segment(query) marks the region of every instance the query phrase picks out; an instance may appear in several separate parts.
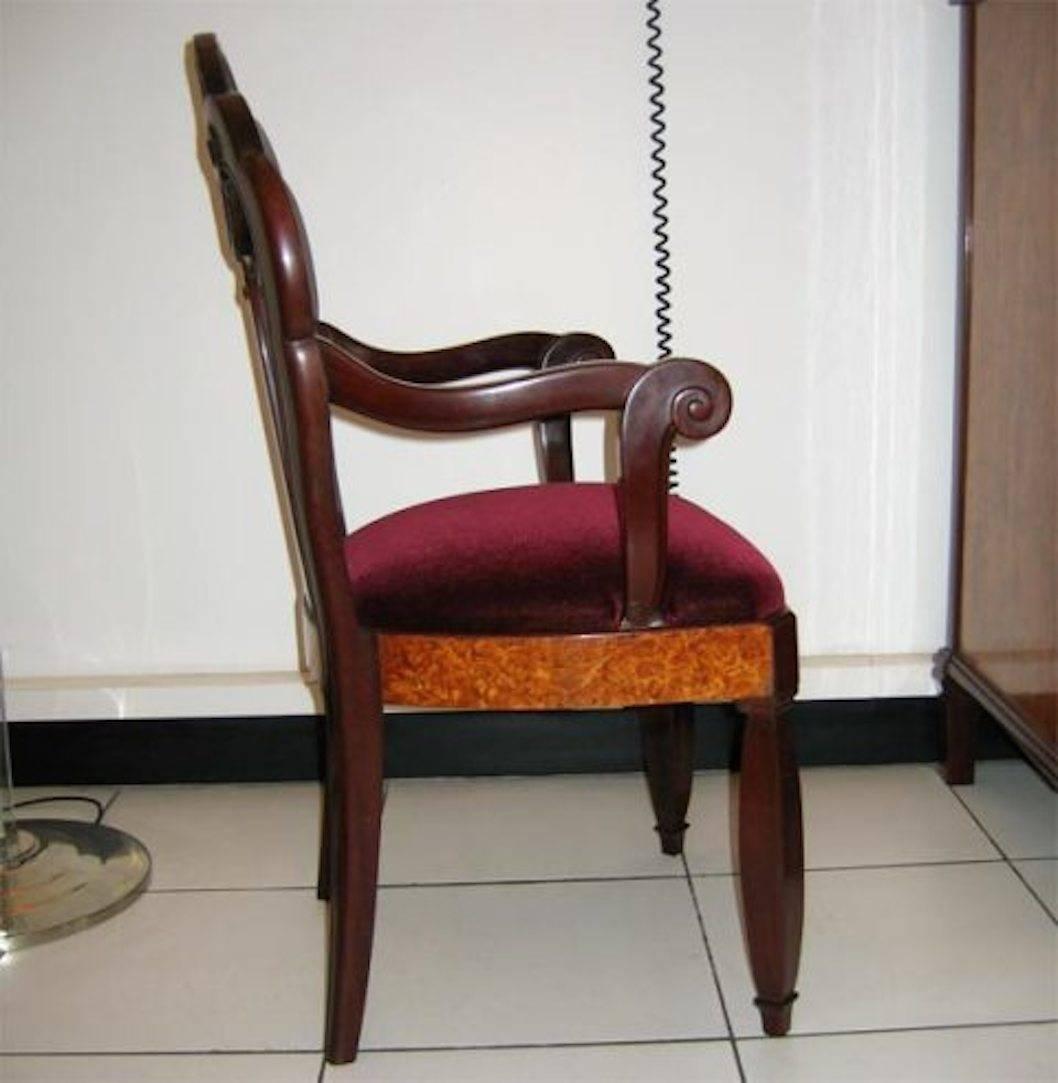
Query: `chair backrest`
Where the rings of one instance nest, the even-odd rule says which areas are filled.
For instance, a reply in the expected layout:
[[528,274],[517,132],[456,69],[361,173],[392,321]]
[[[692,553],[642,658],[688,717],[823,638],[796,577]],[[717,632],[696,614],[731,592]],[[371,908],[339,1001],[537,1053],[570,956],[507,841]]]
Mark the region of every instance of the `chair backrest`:
[[203,130],[218,182],[232,255],[239,262],[279,456],[300,558],[326,669],[329,662],[330,647],[344,630],[355,633],[356,617],[341,550],[345,529],[335,471],[327,379],[317,343],[318,307],[311,255],[297,203],[284,182],[269,141],[240,94],[215,36],[201,33],[192,40],[192,54],[200,88]]

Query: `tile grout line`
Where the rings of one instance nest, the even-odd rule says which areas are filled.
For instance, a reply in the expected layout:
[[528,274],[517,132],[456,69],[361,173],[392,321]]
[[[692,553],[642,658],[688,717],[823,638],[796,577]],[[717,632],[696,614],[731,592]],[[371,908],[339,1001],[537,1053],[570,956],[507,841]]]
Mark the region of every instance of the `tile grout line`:
[[[803,872],[807,874],[835,872],[884,871],[884,870],[966,866],[971,865],[1000,864],[1004,863],[1004,858],[1000,856],[986,858],[955,858],[944,860],[900,861],[877,863],[826,865],[805,865]],[[733,869],[723,872],[691,872],[691,876],[697,879],[717,879],[734,877],[738,875]],[[1048,860],[1046,857],[1037,860]]]
[[[380,889],[437,887],[516,884],[608,882],[635,881],[656,881],[682,879],[684,874],[658,873],[619,875],[539,877],[493,880],[399,881],[378,884]],[[872,863],[823,865],[805,865],[805,873],[955,866],[982,864],[1000,864],[1006,859],[1001,855],[985,858],[960,858]],[[694,878],[727,878],[738,875],[734,869],[707,871],[692,871],[688,864],[686,873]],[[1017,860],[1056,860],[1049,857],[1036,857]]]
[[533,877],[493,880],[437,881],[403,881],[379,884],[379,890],[399,890],[423,888],[467,887],[484,886],[522,886],[542,884],[568,884],[626,882],[657,882],[684,879],[684,873],[649,874],[620,876],[597,876]]
[[[576,884],[609,883],[648,883],[674,881],[683,879],[683,874],[668,874],[657,876],[633,876],[542,878],[533,879],[420,882],[406,882],[378,885],[378,891],[420,889],[539,886]],[[147,893],[154,894],[292,891],[315,890],[315,883],[300,884],[245,886],[195,886],[149,889]]]
[[1002,859],[1030,895],[1041,908],[1052,924],[1058,925],[1058,918],[1051,911],[1045,902],[1037,893],[1017,867],[1013,860],[987,829],[954,786],[949,786],[949,790],[977,826],[1002,857]]
[[963,798],[955,786],[946,782],[941,775],[937,775],[949,794],[987,840],[991,844],[1001,860],[1005,862],[1009,860],[1004,850]]
[[[602,883],[633,883],[664,882],[684,879],[684,873],[651,875],[562,877],[546,877],[497,880],[407,881],[378,884],[378,891],[421,889],[536,886]],[[805,874],[836,872],[883,871],[893,869],[938,868],[993,864],[1008,864],[1010,860],[1002,856],[993,857],[927,861],[897,862],[877,864],[805,866]],[[296,891],[315,890],[315,884],[306,882],[302,884],[239,886],[191,886],[148,889],[147,894]],[[697,872],[689,871],[689,865],[687,875],[694,879],[729,879],[738,876],[734,871]],[[1054,861],[1054,858],[1041,857],[1023,860]]]
[[1058,916],[1051,912],[1050,908],[1024,876],[1013,861],[1008,861],[1009,866],[1028,892],[1033,897],[1053,923],[1058,927]]
[[[703,1036],[623,1039],[589,1041],[488,1043],[463,1045],[360,1047],[358,1054],[386,1055],[416,1053],[584,1049],[603,1049],[644,1046],[727,1044],[730,1039],[724,1035],[712,1037]],[[324,1055],[320,1049],[213,1049],[154,1050],[90,1050],[45,1052],[28,1050],[0,1051],[0,1061],[5,1057],[14,1058],[52,1057],[63,1058],[108,1056],[113,1057],[176,1057],[209,1056],[228,1057],[258,1055],[277,1056],[306,1055]]]
[[[555,1049],[604,1049],[628,1047],[670,1045],[728,1044],[733,1040],[728,1036],[713,1037],[674,1037],[585,1042],[485,1044],[473,1045],[362,1047],[359,1054],[385,1055],[489,1051],[509,1051]],[[239,1049],[223,1050],[210,1049],[153,1050],[0,1051],[0,1059],[116,1057],[193,1057],[210,1056],[225,1057],[266,1056],[273,1057],[323,1055],[320,1049]],[[899,1027],[858,1028],[849,1030],[809,1031],[788,1034],[782,1041],[852,1037],[876,1035],[924,1033],[1028,1027],[1050,1027],[1058,1024],[1058,1017],[934,1024]],[[763,1035],[746,1035],[733,1038],[736,1043],[763,1043],[775,1040]]]
[[[888,1027],[868,1027],[845,1030],[822,1031],[807,1031],[787,1034],[782,1040],[819,1039],[897,1034],[907,1034],[986,1029],[994,1029],[1024,1027],[1048,1027],[1058,1025],[1058,1016],[1035,1019],[999,1020],[972,1022],[959,1022]],[[739,1042],[767,1042],[771,1040],[768,1035],[746,1035],[738,1038]]]
[[712,1037],[702,1036],[618,1039],[590,1041],[526,1042],[440,1046],[415,1046],[361,1047],[360,1053],[385,1054],[440,1052],[510,1051],[562,1049],[602,1049],[647,1046],[711,1044],[726,1044],[729,1040],[726,1035]]
[[721,986],[718,969],[715,962],[696,892],[685,854],[681,850],[680,859],[683,865],[687,887],[689,891],[697,922],[727,1031],[728,1040],[734,1059],[740,1083],[747,1083],[747,1078],[739,1051],[725,997]]
[[117,1050],[111,1049],[66,1051],[0,1050],[0,1059],[59,1058],[79,1058],[102,1057],[124,1058],[141,1057],[195,1057],[210,1056],[223,1057],[272,1056],[276,1057],[323,1055],[319,1048],[308,1049],[296,1048],[286,1049],[264,1048],[226,1049],[206,1048],[202,1049],[135,1050]]
[[731,1039],[725,1035],[710,1037],[704,1036],[682,1037],[645,1038],[586,1041],[540,1042],[522,1042],[486,1044],[411,1046],[363,1047],[358,1050],[358,1055],[387,1056],[415,1054],[494,1052],[522,1052],[526,1051],[612,1049],[635,1048],[657,1046],[728,1045]]
[[[385,1055],[491,1051],[514,1051],[556,1049],[607,1049],[644,1046],[737,1044],[741,1042],[767,1042],[775,1040],[765,1035],[734,1035],[733,1030],[729,1035],[709,1037],[690,1037],[644,1038],[609,1041],[510,1043],[455,1045],[365,1047],[360,1048],[360,1054]],[[1022,1027],[1046,1027],[1058,1024],[1057,1016],[1034,1019],[1021,1019],[960,1023],[926,1024],[917,1026],[861,1028],[847,1030],[815,1031],[788,1034],[784,1040],[854,1037],[858,1036]]]

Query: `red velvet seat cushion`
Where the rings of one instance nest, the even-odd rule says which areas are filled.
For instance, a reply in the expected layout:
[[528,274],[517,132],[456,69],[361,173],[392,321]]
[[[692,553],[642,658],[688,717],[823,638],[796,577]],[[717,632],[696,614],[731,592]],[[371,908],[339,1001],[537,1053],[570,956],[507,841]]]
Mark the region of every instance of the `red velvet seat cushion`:
[[[623,603],[623,574],[617,498],[615,486],[598,483],[563,483],[477,492],[410,507],[365,526],[346,538],[345,557],[361,620],[370,627],[393,631],[505,633],[614,631],[619,625]],[[690,502],[674,496],[669,498],[669,565],[664,612],[668,623],[678,626],[756,620],[784,609],[782,583],[766,559],[731,527]]]

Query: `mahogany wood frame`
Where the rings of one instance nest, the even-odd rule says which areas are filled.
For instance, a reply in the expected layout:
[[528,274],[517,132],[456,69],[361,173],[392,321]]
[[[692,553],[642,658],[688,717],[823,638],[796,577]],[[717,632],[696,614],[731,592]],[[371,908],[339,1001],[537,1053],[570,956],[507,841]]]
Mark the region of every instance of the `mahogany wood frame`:
[[[295,200],[284,183],[271,147],[240,94],[214,35],[202,34],[191,42],[201,128],[214,168],[231,256],[240,269],[303,570],[320,644],[328,724],[324,818],[318,894],[330,900],[330,941],[325,1053],[331,1063],[355,1059],[362,1021],[374,921],[381,805],[383,700],[423,705],[510,709],[545,706],[635,706],[640,708],[645,769],[663,852],[681,853],[692,777],[692,702],[737,702],[745,717],[737,848],[747,945],[765,1031],[784,1035],[790,1024],[802,924],[803,862],[798,778],[785,709],[797,690],[796,620],[788,611],[752,624],[665,629],[661,606],[665,585],[668,452],[676,435],[702,441],[722,429],[731,411],[731,392],[722,374],[701,360],[677,359],[646,365],[617,362],[609,345],[592,334],[519,333],[426,353],[397,353],[365,345],[319,319],[310,253]],[[619,488],[624,548],[625,606],[620,630],[592,635],[517,636],[392,634],[361,624],[343,561],[344,526],[331,443],[331,408],[337,406],[404,429],[457,432],[534,421],[545,481],[573,480],[569,417],[576,410],[611,410],[621,413],[621,477]],[[440,386],[463,377],[522,369],[528,373],[469,387]]]

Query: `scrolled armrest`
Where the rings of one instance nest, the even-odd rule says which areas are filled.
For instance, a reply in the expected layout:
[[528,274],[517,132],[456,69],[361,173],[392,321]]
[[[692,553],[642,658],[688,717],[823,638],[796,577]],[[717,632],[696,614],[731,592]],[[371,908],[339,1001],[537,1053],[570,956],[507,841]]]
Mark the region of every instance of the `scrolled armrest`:
[[703,441],[721,430],[730,416],[732,401],[730,386],[720,371],[705,362],[687,359],[673,359],[655,364],[636,384],[627,399],[621,425],[621,472],[620,491],[623,525],[626,596],[623,624],[627,627],[647,627],[663,623],[661,612],[667,555],[668,459],[675,436]]
[[327,376],[330,402],[376,420],[406,428],[432,432],[484,430],[580,411],[620,409],[647,366],[625,362],[606,361],[551,368],[522,377],[472,386],[440,388],[420,385],[384,374],[322,334],[301,344],[300,349],[318,348]]
[[516,332],[430,351],[406,352],[386,350],[363,343],[330,324],[319,323],[317,336],[383,374],[408,382],[427,385],[453,382],[471,377],[510,370],[539,370],[588,358],[613,359],[613,351],[603,340],[585,333],[557,334],[538,332]]

